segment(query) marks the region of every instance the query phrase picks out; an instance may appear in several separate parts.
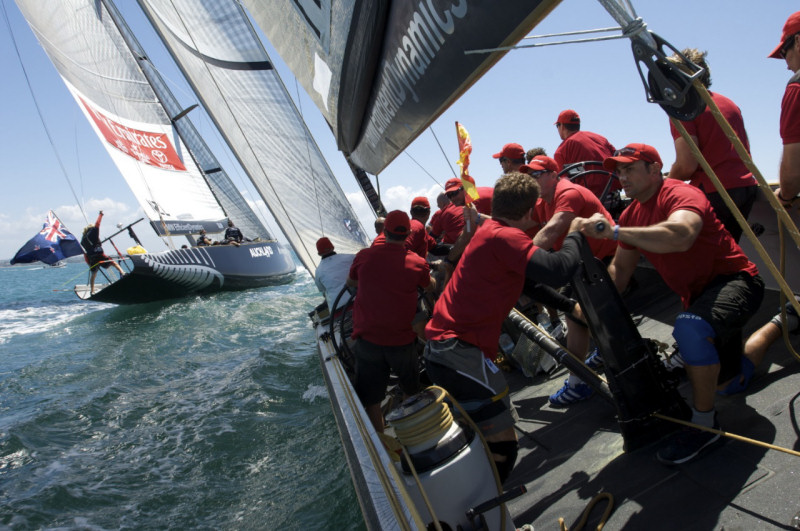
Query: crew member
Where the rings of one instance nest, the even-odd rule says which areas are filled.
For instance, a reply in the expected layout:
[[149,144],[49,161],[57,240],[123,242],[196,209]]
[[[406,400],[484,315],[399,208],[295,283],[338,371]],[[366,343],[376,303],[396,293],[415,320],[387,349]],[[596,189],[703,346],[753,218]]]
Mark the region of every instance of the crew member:
[[[657,151],[649,145],[633,143],[604,160],[604,168],[618,174],[625,192],[633,201],[620,217],[618,225],[611,227],[602,214],[596,214],[583,223],[582,232],[593,237],[617,240],[619,245],[608,271],[620,292],[626,287],[643,253],[668,286],[681,297],[684,309],[676,318],[673,334],[683,358],[692,389],[692,422],[710,428],[718,428],[714,403],[715,393],[719,385],[740,373],[742,365],[743,342],[742,329],[761,304],[765,287],[756,268],[716,217],[705,195],[697,188],[677,180],[661,178],[662,161]],[[665,464],[680,464],[690,461],[719,441],[720,434],[690,428],[672,436],[656,455]],[[602,231],[597,230],[599,220],[605,225]]]
[[419,376],[416,346],[416,334],[412,328],[417,308],[417,288],[431,289],[433,284],[426,261],[404,247],[410,231],[410,223],[407,213],[396,210],[386,216],[384,231],[386,243],[358,251],[350,270],[346,285],[359,288],[354,303],[353,324],[354,352],[356,363],[354,386],[376,431],[383,432],[384,421],[380,406],[392,371],[398,376],[400,388],[406,396],[418,392]]
[[800,190],[800,10],[789,16],[784,25],[781,39],[778,45],[768,57],[775,58],[781,58],[785,60],[787,67],[793,74],[788,83],[782,100],[780,120],[780,134],[783,144],[783,148],[779,178],[780,187],[775,191],[777,197],[782,204],[787,207],[794,202]]
[[568,235],[560,252],[552,253],[536,247],[524,231],[532,226],[534,205],[540,190],[533,178],[517,172],[501,176],[493,190],[493,219],[485,219],[478,225],[477,212],[469,207],[470,226],[477,229],[455,270],[453,276],[435,305],[432,318],[426,328],[427,343],[425,353],[427,375],[438,385],[442,386],[462,404],[482,431],[490,447],[502,481],[508,477],[515,463],[518,448],[514,424],[517,417],[508,395],[508,388],[505,379],[493,361],[497,355],[501,324],[521,294],[526,276],[559,287],[570,279],[577,267],[579,247],[582,237],[576,233]]
[[[322,259],[317,267],[314,279],[316,285],[325,298],[332,316],[335,311],[333,304],[344,286],[355,255],[351,254],[339,254],[335,252],[334,246],[328,237],[322,237],[316,243],[317,252]],[[343,308],[349,301],[351,297],[350,293],[346,291],[339,300],[338,308]]]
[[[748,217],[757,196],[758,187],[755,179],[737,153],[732,143],[717,122],[709,107],[707,107],[698,117],[691,121],[681,122],[690,136],[745,219]],[[711,204],[717,217],[738,243],[743,230],[731,212],[692,152],[690,146],[680,135],[679,131],[670,123],[670,127],[675,146],[676,158],[667,177],[689,182],[703,191]],[[731,100],[716,92],[709,92],[710,96],[747,150],[749,151],[749,144],[741,111]],[[705,60],[706,52],[701,52],[696,49],[685,49],[681,52],[688,60],[705,70],[699,79],[707,89],[711,84],[710,70]],[[685,61],[677,53],[667,59],[690,73]]]
[[[581,119],[577,112],[568,108],[560,113],[555,123],[559,136],[563,140],[554,153],[553,157],[561,169],[573,163],[589,161],[602,161],[607,157],[613,155],[615,148],[606,138],[599,134],[587,131],[581,131]],[[594,174],[586,174],[578,183],[588,188],[599,198],[606,200],[602,196],[609,180],[609,176]],[[615,178],[609,187],[609,191],[620,190],[620,184]],[[602,166],[586,165],[586,170],[597,169],[602,170]]]

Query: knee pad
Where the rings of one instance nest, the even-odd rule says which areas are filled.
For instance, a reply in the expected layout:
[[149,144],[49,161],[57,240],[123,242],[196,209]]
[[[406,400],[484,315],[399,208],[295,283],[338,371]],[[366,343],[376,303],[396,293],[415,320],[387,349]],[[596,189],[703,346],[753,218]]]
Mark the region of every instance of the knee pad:
[[495,465],[497,469],[501,484],[505,482],[514,467],[518,452],[518,441],[504,441],[490,442],[486,441],[491,453],[507,457],[506,460],[501,462],[495,461]]
[[718,353],[712,340],[716,337],[716,333],[708,322],[699,316],[688,312],[682,312],[677,316],[672,336],[677,342],[681,354],[684,360],[688,365],[701,366],[713,365],[720,362]]

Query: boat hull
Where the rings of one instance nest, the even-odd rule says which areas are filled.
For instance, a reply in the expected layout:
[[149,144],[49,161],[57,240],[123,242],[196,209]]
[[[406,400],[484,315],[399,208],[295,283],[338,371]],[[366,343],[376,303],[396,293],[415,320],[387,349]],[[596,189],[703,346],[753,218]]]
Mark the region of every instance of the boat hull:
[[136,304],[223,291],[241,290],[288,282],[293,278],[296,267],[289,251],[275,241],[245,243],[240,246],[228,245],[196,247],[166,251],[161,253],[148,253],[128,256],[131,268],[129,273],[119,280],[104,285],[96,284],[94,294],[90,294],[88,285],[77,285],[74,290],[80,299],[117,304]]

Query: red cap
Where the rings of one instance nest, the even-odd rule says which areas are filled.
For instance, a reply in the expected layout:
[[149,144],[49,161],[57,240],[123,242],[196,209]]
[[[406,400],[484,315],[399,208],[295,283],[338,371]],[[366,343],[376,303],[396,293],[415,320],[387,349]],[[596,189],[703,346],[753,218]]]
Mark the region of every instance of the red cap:
[[603,162],[603,167],[609,171],[614,171],[619,163],[628,163],[643,160],[648,163],[653,163],[657,162],[663,166],[661,159],[657,151],[654,147],[644,144],[636,143],[632,143],[623,148],[616,151],[612,157],[606,158]]
[[550,157],[542,155],[538,155],[527,164],[520,167],[520,171],[524,173],[528,173],[536,171],[550,171],[558,173],[560,171],[558,163]]
[[427,198],[423,196],[419,196],[412,199],[411,206],[412,208],[417,207],[423,207],[429,209],[430,209],[430,204]]
[[525,156],[525,152],[523,148],[520,144],[514,143],[510,143],[503,146],[502,150],[500,152],[493,155],[493,158],[499,159],[500,158],[506,158],[514,160],[518,160],[520,159],[524,160]]
[[406,236],[410,231],[410,220],[408,216],[405,212],[399,210],[395,210],[388,213],[385,220],[384,231],[397,236]]
[[798,11],[789,16],[783,27],[781,39],[777,47],[767,56],[771,58],[782,59],[781,52],[780,54],[781,49],[788,39],[791,36],[800,32],[800,11]]
[[553,125],[560,124],[580,124],[580,118],[577,112],[571,109],[568,109],[561,112],[558,116],[557,120]]
[[317,251],[320,256],[327,254],[334,251],[334,246],[331,242],[327,237],[323,237],[317,240],[316,245]]
[[445,187],[445,192],[447,193],[459,190],[463,187],[461,180],[458,178],[451,178],[446,182]]

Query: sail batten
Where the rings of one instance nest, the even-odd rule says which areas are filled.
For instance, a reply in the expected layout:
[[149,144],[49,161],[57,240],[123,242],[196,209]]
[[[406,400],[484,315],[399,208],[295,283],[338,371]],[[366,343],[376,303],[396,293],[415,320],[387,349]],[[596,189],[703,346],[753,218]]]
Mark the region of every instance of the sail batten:
[[313,274],[319,261],[315,246],[316,239],[324,235],[330,238],[339,252],[354,252],[369,243],[355,214],[274,69],[250,67],[272,63],[242,8],[234,1],[139,0],[140,4],[249,176],[305,267]]

